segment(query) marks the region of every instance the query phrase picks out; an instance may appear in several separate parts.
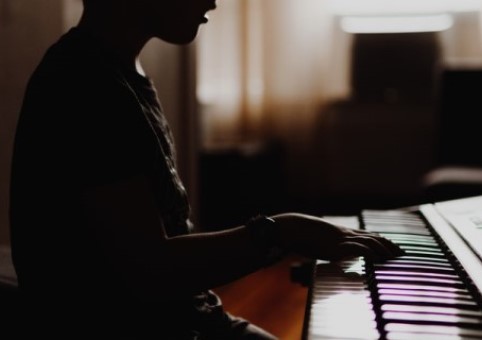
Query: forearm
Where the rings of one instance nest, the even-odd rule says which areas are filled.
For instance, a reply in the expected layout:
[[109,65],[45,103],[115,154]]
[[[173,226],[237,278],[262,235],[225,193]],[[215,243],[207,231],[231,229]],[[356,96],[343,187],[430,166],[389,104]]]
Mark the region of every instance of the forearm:
[[195,234],[173,237],[168,237],[146,177],[138,177],[130,181],[104,187],[99,187],[86,192],[84,203],[86,224],[93,233],[92,238],[101,244],[107,261],[133,291],[145,297],[173,292],[184,293],[198,291],[215,287],[237,279],[262,267],[265,263],[264,249],[254,241],[252,236],[244,226],[217,232]]
[[241,227],[215,232],[194,234],[169,238],[163,242],[162,247],[163,266],[162,270],[168,277],[167,282],[173,285],[174,289],[182,291],[195,291],[213,288],[240,278],[261,268],[265,263],[265,249],[256,244],[247,228]]

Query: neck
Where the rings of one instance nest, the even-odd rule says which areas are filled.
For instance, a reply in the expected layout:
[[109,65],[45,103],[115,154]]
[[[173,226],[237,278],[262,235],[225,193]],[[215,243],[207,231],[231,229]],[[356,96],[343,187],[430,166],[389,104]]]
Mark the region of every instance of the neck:
[[137,25],[133,24],[132,20],[126,16],[110,13],[110,15],[103,15],[99,14],[95,15],[85,11],[82,16],[80,21],[78,27],[86,30],[117,56],[122,64],[127,68],[137,71],[140,75],[145,75],[143,70],[139,61],[139,56],[146,43],[150,40],[150,36],[136,29]]

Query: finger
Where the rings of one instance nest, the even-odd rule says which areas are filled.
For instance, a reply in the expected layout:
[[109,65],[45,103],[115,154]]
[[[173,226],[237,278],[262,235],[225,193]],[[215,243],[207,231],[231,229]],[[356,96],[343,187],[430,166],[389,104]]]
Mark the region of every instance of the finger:
[[369,235],[365,236],[361,236],[347,237],[348,241],[360,243],[370,248],[382,258],[389,258],[397,256],[398,252],[393,251],[392,249],[388,247],[382,242],[373,235]]
[[402,248],[401,250],[400,246],[399,246],[383,236],[375,235],[374,237],[386,247],[390,249],[395,256],[400,256],[405,254],[405,252]]
[[358,235],[364,236],[368,236],[372,237],[376,239],[383,244],[386,248],[390,249],[394,256],[400,256],[405,254],[405,251],[388,239],[376,233],[363,230],[357,230]]
[[354,242],[362,244],[368,247],[374,251],[375,252],[383,256],[391,255],[391,251],[380,242],[371,235],[363,236],[358,235],[358,236],[347,237],[346,239],[350,241],[350,242]]
[[380,257],[370,248],[363,244],[356,242],[346,241],[339,244],[338,251],[336,254],[336,259],[340,259],[351,258],[361,256],[365,257],[370,260],[376,262],[380,261]]

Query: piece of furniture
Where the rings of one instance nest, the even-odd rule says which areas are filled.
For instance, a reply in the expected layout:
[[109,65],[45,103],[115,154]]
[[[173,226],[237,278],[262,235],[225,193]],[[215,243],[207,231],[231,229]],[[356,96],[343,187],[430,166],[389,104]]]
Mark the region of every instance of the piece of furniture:
[[319,117],[316,145],[319,145],[319,174],[324,186],[319,191],[336,198],[341,196],[341,204],[346,205],[347,199],[356,199],[359,203],[357,208],[367,207],[368,200],[375,207],[410,205],[417,201],[422,194],[420,179],[433,165],[433,146],[435,126],[434,118],[437,75],[436,68],[440,58],[440,46],[438,34],[434,32],[418,33],[354,34],[351,58],[351,95],[347,98],[332,102],[322,108]]
[[455,61],[443,65],[440,78],[440,85],[438,96],[438,141],[436,150],[436,163],[432,170],[423,178],[423,184],[427,201],[431,202],[454,199],[469,196],[474,196],[482,194],[482,160],[480,130],[482,123],[482,99],[480,92],[482,85],[482,64],[477,64],[460,61]]

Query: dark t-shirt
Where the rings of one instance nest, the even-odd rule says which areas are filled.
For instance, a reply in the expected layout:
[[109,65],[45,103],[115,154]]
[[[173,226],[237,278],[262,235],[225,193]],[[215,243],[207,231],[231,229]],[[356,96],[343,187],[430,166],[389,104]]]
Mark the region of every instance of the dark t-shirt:
[[98,321],[114,320],[116,328],[122,328],[136,319],[144,326],[167,332],[171,329],[191,330],[202,327],[198,324],[221,322],[225,317],[219,304],[209,292],[191,294],[171,300],[167,291],[164,300],[154,299],[150,305],[140,304],[122,279],[122,274],[110,266],[95,231],[85,222],[81,196],[89,188],[126,180],[142,175],[149,177],[163,223],[169,236],[190,233],[189,206],[186,193],[176,172],[173,141],[151,80],[122,68],[115,57],[86,32],[75,27],[50,48],[31,78],[26,93],[16,133],[11,182],[11,234],[13,259],[21,290],[32,311],[40,312],[49,303],[49,316],[82,323],[82,327]]

